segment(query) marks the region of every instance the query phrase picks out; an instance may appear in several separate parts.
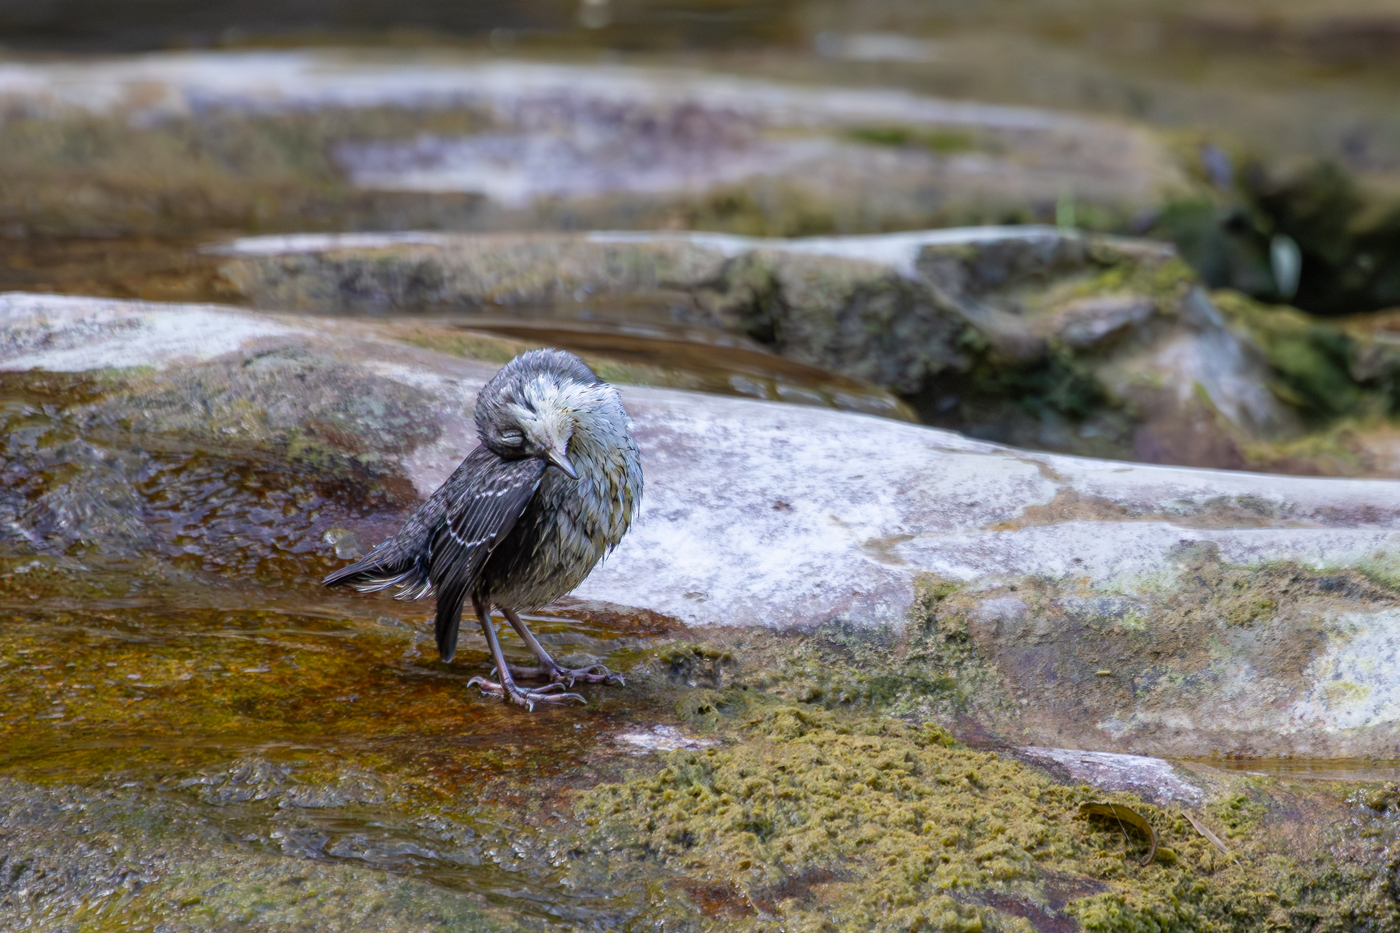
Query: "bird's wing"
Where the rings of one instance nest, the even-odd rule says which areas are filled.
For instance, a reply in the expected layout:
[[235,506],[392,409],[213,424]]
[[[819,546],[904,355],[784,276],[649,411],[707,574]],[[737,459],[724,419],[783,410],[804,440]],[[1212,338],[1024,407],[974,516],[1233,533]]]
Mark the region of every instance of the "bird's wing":
[[498,543],[510,532],[538,487],[547,464],[536,458],[508,461],[489,455],[469,458],[444,488],[451,493],[444,499],[442,512],[429,540],[429,577],[438,593],[435,631],[439,650],[444,660],[452,660],[463,603],[474,587],[487,557]]

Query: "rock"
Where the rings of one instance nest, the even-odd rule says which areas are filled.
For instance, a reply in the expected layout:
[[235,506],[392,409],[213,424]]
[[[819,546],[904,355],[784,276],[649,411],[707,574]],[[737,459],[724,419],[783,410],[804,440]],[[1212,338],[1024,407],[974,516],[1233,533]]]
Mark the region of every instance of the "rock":
[[1077,453],[1240,469],[1254,450],[1298,434],[1295,414],[1266,388],[1270,376],[1261,350],[1229,326],[1169,247],[1034,227],[957,229],[860,237],[757,239],[714,234],[618,233],[469,236],[428,235],[267,237],[239,240],[221,249],[226,289],[256,306],[329,311],[347,309],[499,314],[512,306],[586,302],[601,309],[622,299],[662,304],[682,321],[763,342],[783,356],[888,389],[913,404],[925,421],[990,439]]
[[1145,324],[1157,311],[1155,303],[1146,297],[1128,294],[1124,295],[1108,295],[1075,300],[1060,309],[1055,318],[1052,332],[1055,338],[1069,346],[1081,350],[1094,346],[1113,336],[1121,335],[1128,330]]
[[[821,409],[629,386],[623,392],[644,455],[648,495],[635,530],[577,592],[578,599],[661,614],[690,626],[813,630],[837,625],[873,637],[935,638],[930,646],[966,644],[967,704],[988,729],[1024,743],[1148,754],[1371,755],[1393,748],[1400,685],[1386,659],[1393,652],[1400,486],[1390,482],[1267,476],[1097,461],[1019,451],[895,421]],[[96,445],[131,459],[129,497],[106,496],[113,522],[158,505],[146,480],[159,452],[187,445],[292,464],[303,482],[380,483],[388,492],[375,511],[336,513],[347,487],[325,486],[314,515],[287,504],[272,519],[250,511],[228,543],[230,567],[259,566],[272,531],[285,561],[334,552],[324,534],[338,527],[372,543],[416,497],[434,490],[474,443],[468,413],[471,395],[491,374],[492,366],[393,342],[391,325],[104,300],[7,295],[0,306],[6,344],[0,363],[16,386],[63,369],[105,379],[63,407],[64,424],[87,425]],[[86,482],[94,467],[22,487],[2,503],[12,524],[30,499]],[[91,545],[128,560],[148,545],[104,532]],[[65,555],[67,539],[26,538],[29,553]],[[147,522],[157,548],[177,546],[177,526]],[[257,502],[291,502],[264,482]],[[109,521],[73,513],[77,524]],[[34,455],[16,446],[11,463]]]
[[[172,232],[235,226],[403,228],[412,224],[478,228],[690,224],[763,232],[869,229],[980,215],[1049,216],[1067,188],[1082,205],[1126,218],[1189,184],[1165,146],[1142,129],[1114,122],[1031,109],[946,101],[895,91],[789,86],[691,70],[556,65],[440,53],[406,62],[395,53],[305,51],[199,52],[81,62],[9,63],[0,77],[0,105],[23,117],[0,128],[7,169],[0,200],[7,223],[42,230]],[[75,142],[95,132],[106,145],[81,147]]]
[[[287,820],[257,825],[244,805],[198,807],[178,794],[153,793],[135,784],[77,788],[25,782],[0,778],[0,856],[11,867],[0,890],[0,919],[12,926],[51,930],[50,912],[113,918],[121,913],[163,917],[173,928],[196,929],[210,915],[305,928],[371,925],[387,932],[503,928],[467,894],[379,867],[401,867],[411,857],[438,853],[416,851],[380,826],[357,827],[348,819],[332,832]],[[462,851],[450,843],[436,842],[448,860]],[[309,888],[317,894],[308,898],[280,894]]]
[[1175,803],[1198,805],[1205,799],[1205,791],[1177,775],[1170,762],[1158,758],[1054,748],[1023,747],[1017,750],[1032,761],[1047,762],[1061,769],[1072,780],[1081,781],[1107,791],[1129,791],[1160,805]]
[[689,736],[674,727],[665,725],[655,725],[651,727],[617,734],[615,739],[618,743],[629,746],[636,752],[670,751],[679,749],[700,750],[718,744],[713,740]]

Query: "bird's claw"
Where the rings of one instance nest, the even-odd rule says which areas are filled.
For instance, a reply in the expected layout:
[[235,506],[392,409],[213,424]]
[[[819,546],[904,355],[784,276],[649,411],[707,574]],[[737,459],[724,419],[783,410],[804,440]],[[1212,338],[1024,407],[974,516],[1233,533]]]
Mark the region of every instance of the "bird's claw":
[[556,668],[551,673],[551,680],[556,684],[563,682],[572,688],[577,681],[589,683],[601,683],[607,685],[625,685],[625,680],[622,675],[610,671],[605,665],[598,663],[583,668],[573,669]]
[[486,695],[503,697],[508,702],[524,707],[533,713],[535,703],[560,703],[576,700],[583,705],[587,705],[587,699],[578,694],[568,692],[562,683],[552,683],[536,689],[522,690],[513,683],[498,683],[479,676],[469,679],[467,686],[476,686]]
[[[572,688],[576,682],[593,683],[601,683],[607,685],[625,685],[625,680],[622,675],[612,672],[604,665],[600,663],[577,669],[568,669],[552,663],[547,666],[529,667],[517,667],[509,664],[511,676],[515,680],[527,680],[548,679],[554,684],[562,683]],[[491,673],[493,677],[498,675],[498,669],[493,667]]]

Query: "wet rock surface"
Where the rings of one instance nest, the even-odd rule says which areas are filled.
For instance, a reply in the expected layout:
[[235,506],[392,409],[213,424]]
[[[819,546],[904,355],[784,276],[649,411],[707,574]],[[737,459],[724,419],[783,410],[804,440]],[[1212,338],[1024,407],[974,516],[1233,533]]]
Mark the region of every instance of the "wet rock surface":
[[[1381,328],[1330,325],[1203,288],[1168,249],[1035,226],[862,237],[779,237],[1030,219],[1139,230],[1163,198],[1202,194],[1154,136],[1113,122],[880,91],[841,91],[663,70],[381,52],[191,53],[88,63],[17,61],[0,70],[0,246],[7,288],[255,305],[269,311],[8,294],[0,307],[0,928],[123,929],[1121,930],[1387,929],[1397,925],[1391,853],[1396,840],[1394,485],[1228,474],[1028,453],[985,441],[1148,461],[1355,475],[1392,475],[1396,445],[1385,431],[1398,365]],[[583,687],[588,706],[526,716],[464,686],[489,666],[483,637],[466,632],[455,665],[435,661],[426,605],[317,590],[319,577],[379,541],[472,447],[471,397],[501,361],[541,343],[573,347],[623,390],[648,462],[648,504],[634,535],[585,587],[530,622],[556,656],[625,673],[626,688]],[[1250,293],[1268,299],[1283,287],[1259,250],[1302,190],[1243,235]],[[1110,802],[1156,830],[1156,857],[1122,822],[1081,815]],[[234,232],[361,229],[422,231],[226,240]],[[731,234],[541,233],[605,226],[715,229]],[[868,54],[872,38],[827,37],[825,56]],[[1384,263],[1357,280],[1372,303],[1389,294]],[[1385,225],[1347,240],[1356,250],[1384,240]],[[537,231],[465,237],[438,230]]]
[[[1393,483],[1215,473],[1028,454],[901,422],[816,409],[629,386],[624,393],[646,461],[650,504],[619,550],[575,594],[582,601],[659,614],[684,625],[900,632],[934,578],[955,588],[942,599],[936,630],[986,676],[966,697],[985,725],[1021,743],[1156,754],[1384,756],[1393,745],[1388,711],[1398,688],[1377,658],[1389,654],[1397,493]],[[432,491],[475,443],[468,419],[472,395],[493,367],[385,339],[387,322],[357,325],[216,309],[12,296],[6,299],[11,428],[6,526],[16,546],[53,560],[92,550],[108,561],[159,556],[193,571],[316,577],[334,557],[373,545],[416,500]],[[203,333],[206,362],[175,365],[186,327]],[[66,381],[83,390],[46,409],[33,401]],[[82,370],[82,375],[27,373],[36,364]],[[123,368],[94,376],[111,351],[119,353]],[[81,351],[66,345],[71,327],[81,336]]]
[[[385,929],[754,928],[826,923],[847,930],[920,923],[945,929],[1110,928],[1173,916],[1188,928],[1296,917],[1389,916],[1383,853],[1390,837],[1388,785],[1297,784],[1194,766],[1164,795],[1162,765],[1077,772],[1005,746],[1073,744],[1115,752],[1219,751],[1384,754],[1390,680],[1374,659],[1387,639],[1393,484],[1193,471],[1028,454],[885,418],[629,385],[623,392],[647,460],[648,503],[632,536],[575,596],[532,622],[551,652],[624,672],[626,688],[584,687],[589,707],[525,715],[464,687],[488,662],[484,638],[464,632],[457,664],[435,661],[426,606],[316,590],[320,575],[377,540],[471,448],[470,401],[495,364],[422,347],[422,323],[285,316],[233,309],[11,295],[3,303],[4,529],[0,550],[0,779],[4,779],[0,917],[38,929],[67,929],[72,917],[190,929],[380,926]],[[1106,799],[1136,809],[1157,828],[1162,854],[1144,870],[1120,830],[1077,817],[1080,804]],[[1180,815],[1183,806],[1231,847],[1224,854]]]

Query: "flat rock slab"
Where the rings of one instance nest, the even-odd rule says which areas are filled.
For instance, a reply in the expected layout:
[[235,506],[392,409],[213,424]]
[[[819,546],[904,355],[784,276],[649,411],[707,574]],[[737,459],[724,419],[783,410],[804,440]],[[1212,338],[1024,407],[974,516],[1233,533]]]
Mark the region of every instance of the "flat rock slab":
[[[1025,744],[1167,754],[1243,754],[1392,755],[1400,690],[1393,660],[1400,647],[1400,606],[1381,581],[1395,578],[1400,538],[1400,482],[1302,478],[1158,467],[1027,453],[905,423],[821,409],[629,387],[623,393],[643,452],[648,487],[640,520],[614,555],[578,590],[577,597],[664,614],[690,625],[809,629],[835,622],[869,632],[903,629],[922,587],[934,580],[945,594],[937,625],[966,633],[993,675],[980,701],[993,727]],[[473,445],[470,401],[493,367],[395,343],[382,325],[308,319],[226,309],[12,294],[0,298],[0,368],[10,371],[152,368],[136,390],[101,403],[145,433],[209,431],[218,444],[267,443],[296,422],[298,405],[350,405],[366,393],[387,399],[383,425],[356,407],[360,435],[345,444],[378,444],[381,468],[397,471],[425,496]],[[208,398],[208,367],[222,367],[220,406],[233,391],[240,410],[276,412],[250,429],[223,423]],[[398,424],[395,405],[411,406],[412,426]]]
[[[1187,185],[1169,150],[1144,129],[1110,121],[1033,109],[939,100],[897,91],[792,86],[690,70],[547,64],[445,53],[404,58],[393,53],[306,51],[161,54],[78,62],[12,63],[0,68],[0,101],[9,111],[52,122],[111,119],[115,138],[126,125],[146,130],[148,141],[92,158],[86,169],[136,202],[152,195],[135,177],[152,157],[165,160],[169,185],[207,188],[216,211],[241,199],[223,183],[241,176],[252,190],[283,190],[294,201],[307,195],[286,190],[290,176],[310,187],[326,185],[329,175],[360,190],[414,195],[455,193],[482,199],[485,208],[437,214],[438,219],[479,228],[493,217],[532,218],[544,227],[576,226],[580,209],[596,223],[624,223],[639,210],[698,210],[765,218],[760,201],[785,203],[769,223],[877,228],[882,218],[1020,210],[1050,215],[1063,191],[1126,216]],[[213,171],[199,159],[172,157],[191,133],[222,154],[233,136],[279,149],[289,127],[308,136],[270,172],[236,145]],[[402,225],[402,207],[332,199],[371,226]],[[102,201],[89,221],[141,225],[128,208]],[[40,147],[28,166],[19,140],[10,160],[44,180],[52,166]],[[46,187],[40,211],[16,206],[31,221],[44,221],[46,209],[62,211],[62,192]],[[713,192],[730,193],[712,209],[692,202]],[[176,126],[180,146],[148,143]],[[275,115],[281,128],[269,135],[252,122]],[[318,126],[321,114],[337,125]]]
[[1252,338],[1230,327],[1170,245],[1091,235],[1041,226],[953,228],[867,236],[762,238],[691,232],[613,232],[462,235],[425,232],[254,237],[216,246],[223,291],[257,307],[322,312],[417,312],[510,318],[543,308],[565,316],[583,307],[604,318],[657,318],[759,342],[783,357],[881,387],[913,401],[925,421],[989,439],[1073,454],[1238,469],[1273,439],[1297,437],[1296,415],[1266,388],[1270,375]]

